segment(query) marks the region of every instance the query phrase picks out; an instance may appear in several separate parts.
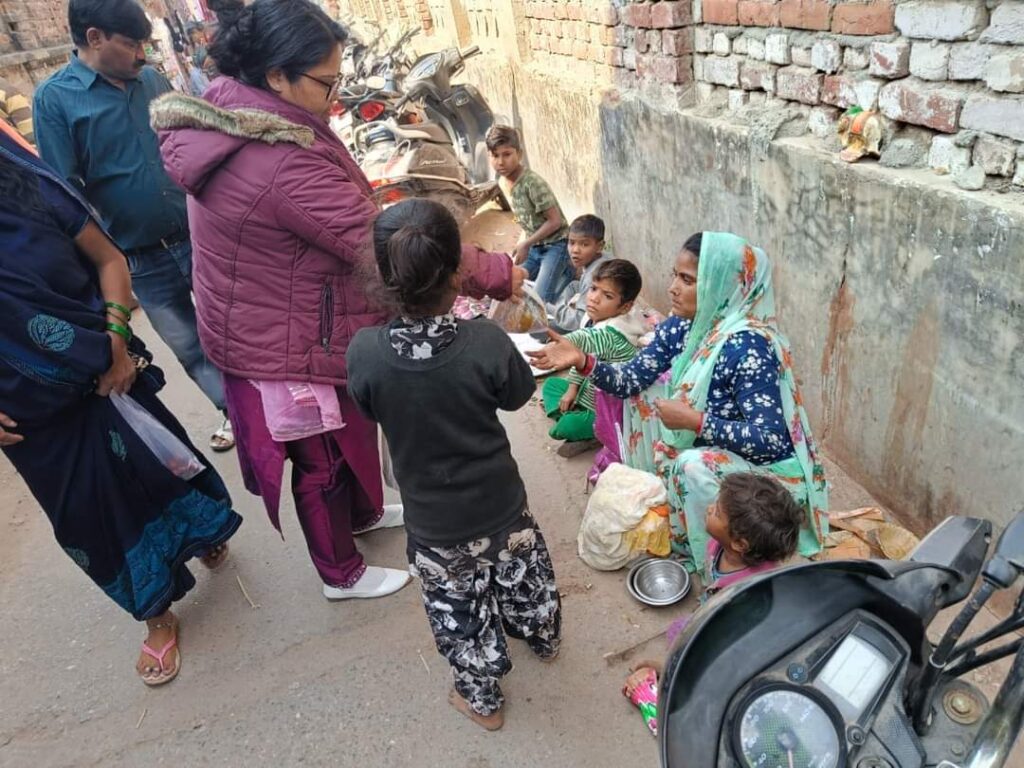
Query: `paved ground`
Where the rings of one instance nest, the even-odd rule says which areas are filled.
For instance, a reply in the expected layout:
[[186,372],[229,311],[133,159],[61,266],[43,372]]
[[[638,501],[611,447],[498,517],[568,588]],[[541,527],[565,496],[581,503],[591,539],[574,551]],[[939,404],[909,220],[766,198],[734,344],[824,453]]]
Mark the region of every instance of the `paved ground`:
[[[575,534],[585,505],[584,478],[589,456],[566,461],[554,455],[540,410],[534,405],[505,419],[535,510],[551,546],[564,599],[565,649],[555,665],[538,664],[523,645],[512,641],[516,668],[504,684],[509,703],[505,730],[487,735],[448,708],[446,666],[435,652],[414,584],[387,600],[330,604],[323,600],[289,501],[283,510],[284,542],[272,530],[257,500],[242,491],[234,454],[213,459],[232,489],[245,523],[233,543],[233,560],[223,572],[212,575],[198,568],[198,586],[180,606],[184,663],[180,678],[164,689],[148,690],[133,675],[141,630],[91,585],[55,544],[47,522],[10,467],[0,458],[0,583],[0,766],[323,765],[369,768],[446,765],[455,768],[497,768],[507,766],[604,767],[657,765],[655,746],[636,713],[618,693],[627,665],[608,666],[601,656],[653,635],[689,605],[660,610],[643,608],[626,596],[622,574],[593,573],[576,556]],[[167,401],[198,440],[215,428],[216,416],[164,350],[153,344],[168,373]],[[402,531],[382,531],[363,539],[362,549],[371,563],[399,566],[405,561]],[[871,502],[865,493],[834,470],[834,505],[847,508]],[[510,225],[499,218],[490,230],[507,235]],[[664,652],[659,640],[645,648],[647,655]],[[241,580],[257,607],[242,595]],[[138,331],[154,341],[141,322]]]

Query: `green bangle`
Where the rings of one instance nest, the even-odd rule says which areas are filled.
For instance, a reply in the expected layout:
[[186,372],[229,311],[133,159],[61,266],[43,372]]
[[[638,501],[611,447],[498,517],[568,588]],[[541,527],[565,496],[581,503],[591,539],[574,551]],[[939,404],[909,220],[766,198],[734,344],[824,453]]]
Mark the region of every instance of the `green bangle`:
[[127,341],[131,341],[133,336],[131,328],[114,323],[107,323],[105,329],[123,337]]
[[119,311],[129,318],[131,317],[131,310],[128,308],[118,303],[114,302],[106,302],[105,306],[108,308],[117,310]]
[[112,309],[107,309],[105,314],[112,318],[116,321],[124,323],[126,325],[130,324],[131,320],[130,316],[126,316],[116,310]]

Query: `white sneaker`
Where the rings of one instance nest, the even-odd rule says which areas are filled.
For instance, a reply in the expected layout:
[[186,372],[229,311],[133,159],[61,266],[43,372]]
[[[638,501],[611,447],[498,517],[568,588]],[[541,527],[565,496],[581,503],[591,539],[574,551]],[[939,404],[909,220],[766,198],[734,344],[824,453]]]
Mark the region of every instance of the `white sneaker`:
[[328,600],[365,599],[382,597],[395,593],[409,583],[411,577],[408,571],[374,566],[367,566],[363,575],[352,587],[346,588],[332,586],[325,584],[323,588],[323,594]]
[[389,504],[384,506],[381,518],[374,524],[366,528],[353,532],[356,537],[367,533],[373,531],[386,528],[400,527],[404,525],[404,508],[402,504]]

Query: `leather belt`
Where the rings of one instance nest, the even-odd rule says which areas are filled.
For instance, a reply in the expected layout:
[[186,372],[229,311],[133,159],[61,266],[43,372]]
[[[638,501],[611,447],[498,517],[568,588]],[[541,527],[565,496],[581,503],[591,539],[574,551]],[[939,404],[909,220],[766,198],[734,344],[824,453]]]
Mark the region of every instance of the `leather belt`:
[[129,249],[124,251],[125,255],[135,257],[142,256],[168,249],[189,239],[189,235],[187,232],[172,235],[162,238],[157,242],[150,245]]

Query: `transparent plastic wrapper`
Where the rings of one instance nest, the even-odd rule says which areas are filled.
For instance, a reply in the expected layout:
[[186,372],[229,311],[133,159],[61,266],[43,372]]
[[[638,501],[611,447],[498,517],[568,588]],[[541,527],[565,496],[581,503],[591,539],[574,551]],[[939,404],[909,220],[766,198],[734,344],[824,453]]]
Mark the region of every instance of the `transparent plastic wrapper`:
[[651,508],[667,504],[667,495],[661,480],[655,475],[614,462],[602,474],[589,499],[578,536],[578,554],[590,567],[604,571],[618,570],[639,554],[631,548],[629,534],[641,523]]
[[188,447],[131,397],[111,392],[109,397],[114,406],[129,426],[163,465],[175,475],[184,480],[190,480],[202,472],[205,467]]
[[524,298],[518,302],[508,300],[501,302],[494,302],[489,317],[509,333],[532,333],[546,330],[548,326],[547,321],[547,313],[543,302],[530,285],[524,285]]
[[670,508],[666,503],[650,508],[637,526],[632,530],[626,533],[626,540],[631,552],[635,554],[647,553],[659,557],[667,557],[671,552],[671,528],[669,520]]

